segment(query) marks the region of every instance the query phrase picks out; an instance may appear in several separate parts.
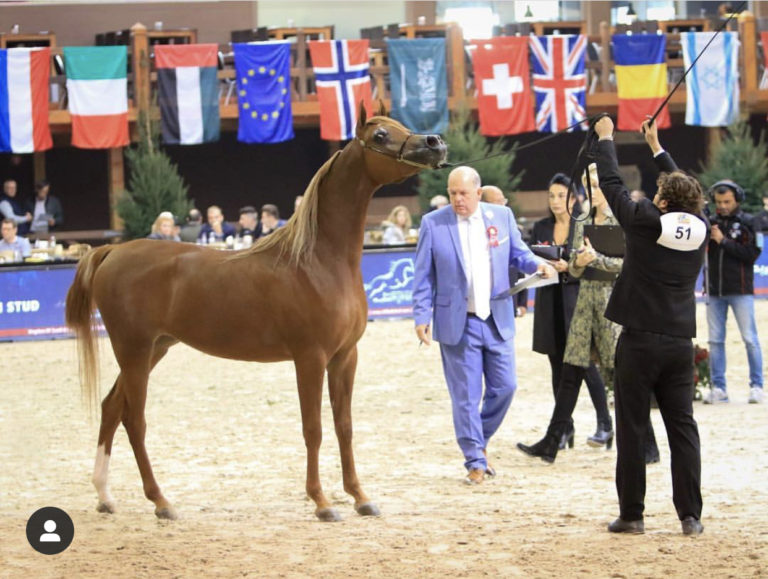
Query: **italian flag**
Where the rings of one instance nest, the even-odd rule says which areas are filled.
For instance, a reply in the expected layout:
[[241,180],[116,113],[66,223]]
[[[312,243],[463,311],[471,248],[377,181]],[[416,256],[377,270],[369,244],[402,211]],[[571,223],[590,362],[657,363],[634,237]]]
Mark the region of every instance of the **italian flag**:
[[218,140],[220,129],[219,104],[219,82],[217,78],[218,44],[191,44],[189,45],[158,45],[154,46],[163,142],[167,144],[196,144]]
[[110,46],[106,47],[63,47],[67,81],[67,87],[70,113],[72,118],[72,145],[81,148],[93,148],[97,149],[119,147],[129,144],[127,84],[127,46]]

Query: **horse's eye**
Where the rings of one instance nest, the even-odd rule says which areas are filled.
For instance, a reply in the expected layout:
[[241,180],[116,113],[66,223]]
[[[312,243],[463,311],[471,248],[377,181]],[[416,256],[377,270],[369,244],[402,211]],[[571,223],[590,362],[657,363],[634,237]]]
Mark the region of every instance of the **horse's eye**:
[[381,143],[385,142],[386,138],[387,138],[387,134],[386,130],[382,129],[377,129],[374,133],[373,137],[376,142]]

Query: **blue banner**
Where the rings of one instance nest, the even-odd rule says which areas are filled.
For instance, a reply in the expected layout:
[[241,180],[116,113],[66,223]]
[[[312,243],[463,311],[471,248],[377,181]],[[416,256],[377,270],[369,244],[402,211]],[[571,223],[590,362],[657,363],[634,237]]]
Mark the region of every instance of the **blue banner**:
[[291,102],[290,43],[286,41],[272,41],[249,44],[233,43],[239,109],[238,140],[248,143],[278,143],[294,138]]
[[387,39],[390,71],[391,95],[391,116],[413,131],[419,133],[444,133],[448,126],[448,109],[445,52],[445,38],[424,38],[422,39]]

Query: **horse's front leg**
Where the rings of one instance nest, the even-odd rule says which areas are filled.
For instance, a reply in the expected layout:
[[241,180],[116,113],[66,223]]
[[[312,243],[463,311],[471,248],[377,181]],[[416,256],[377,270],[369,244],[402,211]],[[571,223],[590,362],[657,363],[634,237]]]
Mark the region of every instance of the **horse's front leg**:
[[315,514],[320,520],[331,522],[342,520],[339,513],[331,507],[323,492],[319,474],[319,451],[322,440],[321,407],[322,399],[322,388],[326,362],[321,356],[305,356],[300,359],[295,360],[295,364],[304,438],[307,451],[307,467],[306,490],[307,494],[316,504]]
[[356,472],[352,444],[352,434],[351,401],[357,361],[357,347],[353,345],[351,349],[341,351],[335,355],[328,367],[328,375],[329,389],[334,418],[335,428],[339,446],[342,465],[344,489],[354,498],[356,511],[362,516],[378,516],[380,512],[377,506],[371,502],[361,488]]

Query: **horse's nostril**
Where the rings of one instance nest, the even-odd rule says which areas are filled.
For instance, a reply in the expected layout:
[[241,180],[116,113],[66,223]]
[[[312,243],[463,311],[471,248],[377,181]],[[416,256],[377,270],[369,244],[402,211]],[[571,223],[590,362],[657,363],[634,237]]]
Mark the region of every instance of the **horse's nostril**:
[[426,142],[428,147],[433,148],[439,146],[440,142],[440,138],[436,136],[432,135],[431,135],[427,137]]

